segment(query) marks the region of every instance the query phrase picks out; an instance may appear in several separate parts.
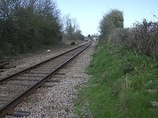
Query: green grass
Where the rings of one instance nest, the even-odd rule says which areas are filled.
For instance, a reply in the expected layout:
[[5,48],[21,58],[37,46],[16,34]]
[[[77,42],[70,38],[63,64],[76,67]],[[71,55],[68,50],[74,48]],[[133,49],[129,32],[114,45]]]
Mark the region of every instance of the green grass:
[[76,99],[75,104],[76,111],[75,112],[79,118],[84,118],[82,117],[88,118],[92,117],[97,118],[158,118],[158,108],[153,108],[150,101],[158,101],[158,91],[154,93],[149,93],[148,90],[151,89],[158,89],[158,59],[153,59],[147,56],[143,55],[138,55],[132,52],[125,48],[117,47],[110,44],[103,45],[105,46],[96,47],[96,51],[93,55],[93,59],[91,63],[87,69],[88,74],[92,75],[91,79],[87,84],[80,88],[78,96],[78,99]]

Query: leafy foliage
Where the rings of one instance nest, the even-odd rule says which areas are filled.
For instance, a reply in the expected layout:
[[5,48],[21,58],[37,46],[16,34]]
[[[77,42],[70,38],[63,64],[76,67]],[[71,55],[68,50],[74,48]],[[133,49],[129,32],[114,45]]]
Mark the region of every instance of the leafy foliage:
[[123,13],[120,11],[116,9],[111,10],[108,14],[105,14],[100,22],[100,26],[99,27],[102,40],[103,39],[107,39],[109,36],[109,35],[113,29],[118,28],[123,28],[124,19],[123,17]]
[[62,24],[61,26],[60,17],[60,11],[58,10],[56,5],[54,1],[50,0],[40,1],[42,0],[11,0],[13,1],[7,0],[0,0],[0,50],[1,56],[4,54],[14,54],[27,52],[34,49],[38,48],[43,45],[54,44],[59,42],[59,38],[61,34]]

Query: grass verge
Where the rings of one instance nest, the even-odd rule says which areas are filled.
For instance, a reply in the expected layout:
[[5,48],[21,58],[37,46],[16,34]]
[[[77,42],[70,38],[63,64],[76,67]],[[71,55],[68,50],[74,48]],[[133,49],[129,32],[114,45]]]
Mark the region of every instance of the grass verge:
[[88,74],[92,75],[90,81],[83,86],[79,88],[79,92],[78,97],[75,101],[75,112],[79,118],[84,118],[82,117],[89,118],[91,117],[96,118],[158,118],[158,103],[157,105],[158,99],[158,59],[153,59],[147,56],[143,55],[138,55],[132,52],[125,48],[121,47],[116,47],[110,44],[106,44],[96,48],[96,52],[93,55],[93,59],[91,63],[87,69]]

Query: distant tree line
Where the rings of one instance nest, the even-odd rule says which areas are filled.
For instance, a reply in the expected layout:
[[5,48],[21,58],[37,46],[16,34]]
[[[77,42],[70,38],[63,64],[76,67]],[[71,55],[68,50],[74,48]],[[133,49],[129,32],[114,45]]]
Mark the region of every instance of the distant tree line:
[[116,45],[118,46],[122,46],[123,45],[132,50],[136,53],[148,55],[155,58],[158,58],[158,22],[151,22],[153,21],[148,22],[145,18],[142,23],[136,22],[133,27],[129,28],[123,28],[124,19],[123,17],[123,13],[120,11],[115,9],[113,10],[112,10],[107,14],[104,15],[102,21],[101,19],[99,30],[100,28],[100,42],[111,42]]

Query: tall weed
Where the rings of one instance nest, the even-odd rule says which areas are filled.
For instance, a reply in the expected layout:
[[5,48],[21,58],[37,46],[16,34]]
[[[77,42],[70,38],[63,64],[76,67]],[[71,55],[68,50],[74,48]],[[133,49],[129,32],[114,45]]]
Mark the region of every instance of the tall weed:
[[[139,55],[134,53],[126,48],[117,46],[110,43],[108,43],[97,49],[93,56],[93,60],[90,65],[87,69],[87,73],[91,75],[91,78],[87,85],[82,88],[78,96],[77,102],[78,110],[77,112],[81,115],[80,117],[88,116],[92,116],[95,118],[153,118],[157,118],[158,114],[158,110],[152,106],[151,101],[158,101],[158,93],[152,94],[147,91],[153,89],[153,90],[157,89],[158,84],[157,79],[158,77],[157,60],[145,55]],[[86,103],[86,109],[90,110],[91,115],[82,114],[82,108]]]

